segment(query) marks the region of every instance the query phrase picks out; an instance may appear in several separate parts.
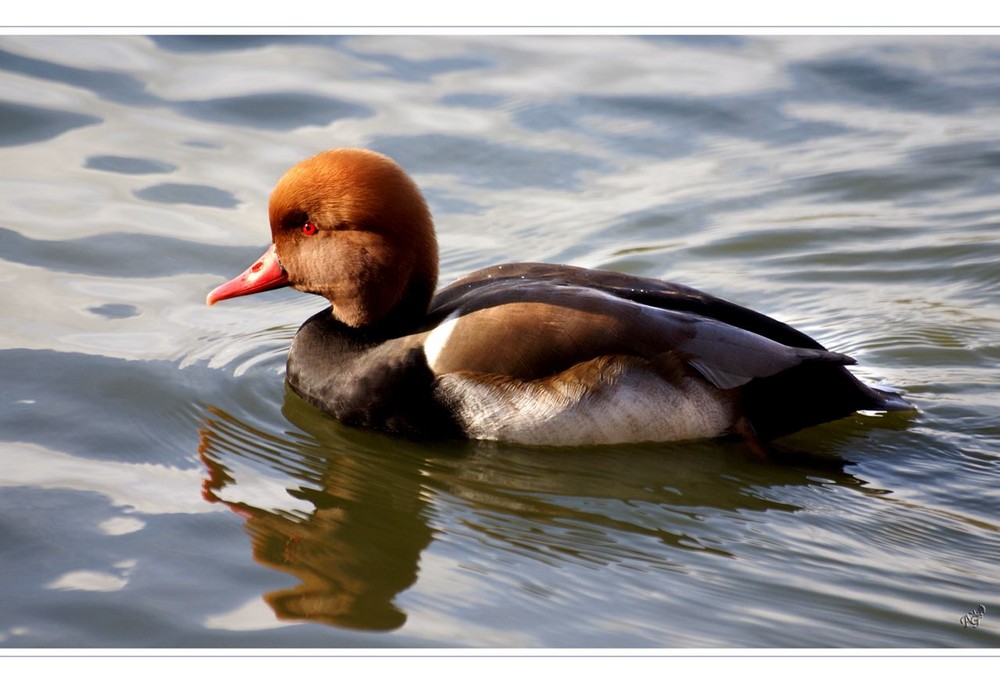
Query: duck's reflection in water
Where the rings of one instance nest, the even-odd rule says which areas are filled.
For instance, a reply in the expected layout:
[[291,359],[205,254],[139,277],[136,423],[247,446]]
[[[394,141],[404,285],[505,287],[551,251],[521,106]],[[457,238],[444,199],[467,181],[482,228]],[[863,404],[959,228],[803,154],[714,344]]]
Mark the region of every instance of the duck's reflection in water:
[[[278,437],[249,426],[214,408],[201,431],[199,454],[209,473],[202,486],[205,499],[224,503],[246,520],[245,529],[251,538],[254,558],[262,564],[294,575],[301,583],[293,587],[264,594],[264,598],[280,619],[314,621],[342,627],[371,630],[393,630],[404,624],[407,616],[392,603],[395,597],[416,581],[419,555],[432,539],[416,477],[393,477],[393,486],[386,486],[377,459],[343,456],[331,451],[318,453],[317,446],[290,436]],[[415,482],[413,491],[398,488],[408,482]]]
[[[403,626],[407,616],[394,601],[417,580],[420,557],[435,536],[473,538],[510,558],[593,565],[625,562],[660,571],[686,571],[688,552],[708,552],[727,557],[738,551],[738,543],[721,541],[705,520],[721,509],[729,517],[776,511],[794,513],[798,508],[779,492],[789,486],[846,486],[882,495],[843,470],[845,463],[836,456],[836,437],[831,452],[804,464],[796,455],[793,462],[758,462],[738,443],[707,442],[594,449],[535,449],[476,443],[418,444],[345,427],[286,392],[282,414],[294,427],[256,428],[216,408],[207,409],[198,452],[208,471],[202,490],[207,499],[225,504],[245,519],[256,561],[296,576],[300,584],[263,596],[280,619],[313,621],[354,629],[389,630]],[[841,434],[848,440],[857,436],[848,429]]]

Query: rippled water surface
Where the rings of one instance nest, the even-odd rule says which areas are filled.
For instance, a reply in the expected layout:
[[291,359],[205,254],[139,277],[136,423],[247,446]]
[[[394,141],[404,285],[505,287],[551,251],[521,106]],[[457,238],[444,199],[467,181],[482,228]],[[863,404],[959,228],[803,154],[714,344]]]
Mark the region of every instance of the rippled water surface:
[[[557,647],[1000,647],[1000,39],[992,37],[589,37],[585,36],[111,37],[0,37],[0,623],[3,647],[425,647],[478,646]],[[736,441],[582,449],[532,449],[493,444],[411,443],[340,426],[284,390],[284,357],[298,324],[325,303],[286,289],[205,308],[205,292],[243,269],[267,244],[266,203],[272,183],[297,160],[331,146],[368,146],[397,158],[423,186],[439,226],[443,284],[477,267],[505,261],[558,261],[681,281],[783,319],[858,360],[861,378],[905,390],[919,414],[849,418],[785,439],[774,462],[760,462]],[[978,627],[962,617],[984,606]]]

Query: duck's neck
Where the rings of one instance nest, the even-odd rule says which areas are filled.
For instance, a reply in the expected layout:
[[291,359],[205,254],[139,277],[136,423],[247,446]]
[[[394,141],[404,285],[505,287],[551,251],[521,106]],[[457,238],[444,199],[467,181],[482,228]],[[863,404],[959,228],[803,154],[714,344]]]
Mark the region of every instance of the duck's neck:
[[420,328],[426,317],[436,282],[417,277],[412,277],[395,305],[384,315],[368,324],[360,326],[350,326],[338,316],[337,305],[332,306],[330,315],[340,323],[344,323],[350,334],[360,340],[370,340],[375,342],[410,334]]

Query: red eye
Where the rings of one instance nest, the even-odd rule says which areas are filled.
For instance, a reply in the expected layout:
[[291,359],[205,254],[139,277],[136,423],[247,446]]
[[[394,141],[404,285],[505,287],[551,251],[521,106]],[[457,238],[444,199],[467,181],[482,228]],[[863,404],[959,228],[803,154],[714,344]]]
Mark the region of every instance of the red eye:
[[302,234],[309,236],[314,235],[318,232],[318,228],[314,223],[310,221],[305,223],[302,227]]

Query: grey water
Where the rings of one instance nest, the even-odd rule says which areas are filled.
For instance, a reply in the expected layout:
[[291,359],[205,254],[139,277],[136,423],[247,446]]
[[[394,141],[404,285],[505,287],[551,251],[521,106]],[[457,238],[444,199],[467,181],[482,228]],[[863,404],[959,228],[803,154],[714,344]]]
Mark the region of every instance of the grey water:
[[[57,36],[5,35],[0,42],[0,648],[317,647],[1000,648],[1000,38],[992,36]],[[436,218],[444,284],[476,268],[507,261],[559,261],[682,282],[782,319],[857,360],[860,378],[904,391],[918,413],[856,416],[788,437],[762,462],[737,440],[565,449],[532,449],[501,444],[415,443],[341,426],[285,391],[284,356],[298,325],[325,302],[287,289],[205,308],[206,291],[244,269],[268,244],[267,195],[281,173],[305,156],[336,146],[365,146],[395,157],[423,187]]]

